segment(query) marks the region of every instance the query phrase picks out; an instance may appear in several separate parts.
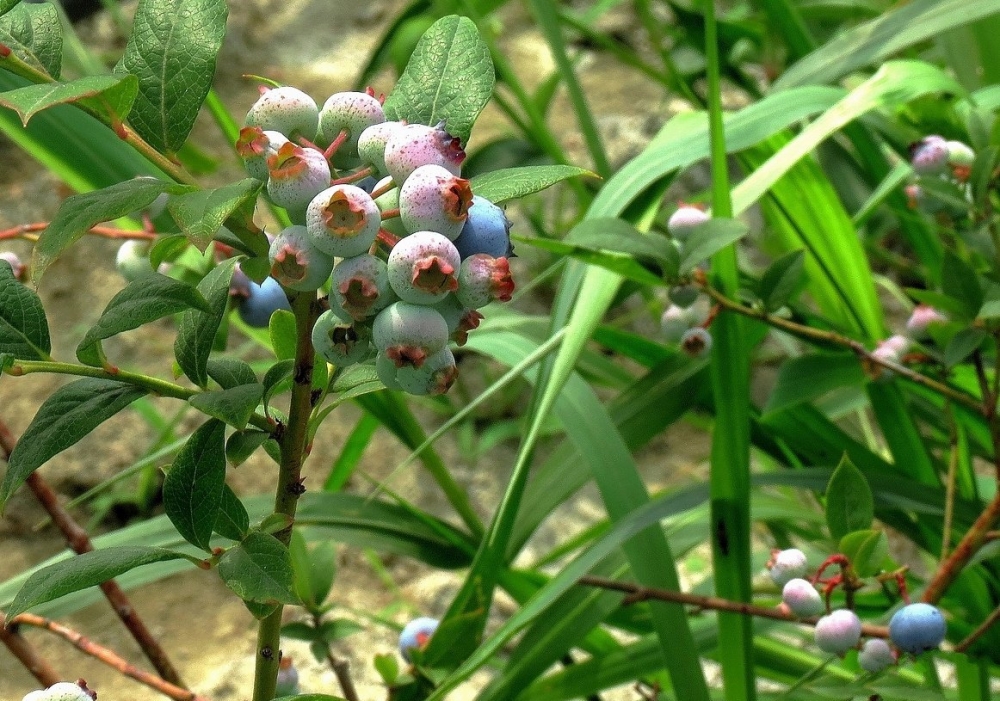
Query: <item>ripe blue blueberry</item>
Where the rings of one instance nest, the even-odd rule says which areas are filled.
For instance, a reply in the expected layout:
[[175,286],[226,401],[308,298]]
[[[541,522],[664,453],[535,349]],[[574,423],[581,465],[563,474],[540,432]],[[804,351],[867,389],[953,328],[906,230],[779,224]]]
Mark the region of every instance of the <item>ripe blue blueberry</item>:
[[331,173],[329,165],[323,153],[312,148],[303,148],[290,142],[281,146],[268,160],[269,177],[267,183],[268,196],[276,204],[287,209],[290,217],[294,223],[304,223],[307,207],[316,196],[330,186]]
[[271,263],[271,276],[286,287],[301,291],[316,290],[329,278],[333,268],[333,257],[317,249],[305,226],[293,225],[281,231],[271,244],[269,252],[269,259]]
[[709,215],[696,207],[688,205],[682,205],[669,217],[667,225],[668,231],[672,237],[680,241],[684,241],[692,232],[697,227],[710,219]]
[[701,326],[696,326],[686,331],[682,336],[679,343],[681,350],[687,355],[693,358],[703,358],[708,356],[711,351],[713,340],[709,331]]
[[439,620],[428,617],[420,617],[409,622],[401,632],[399,640],[399,650],[401,655],[407,662],[411,662],[410,651],[415,649],[420,650],[426,647],[430,638],[438,628]]
[[251,280],[247,280],[246,295],[238,295],[237,310],[240,317],[247,325],[256,328],[267,328],[272,314],[279,309],[291,310],[286,294],[278,281],[271,277],[266,277],[260,286]]
[[370,254],[343,259],[335,266],[333,272],[330,299],[331,308],[338,317],[346,321],[362,320],[378,312],[398,299],[389,284],[388,269],[384,261]]
[[240,132],[239,137],[235,145],[236,151],[243,161],[245,169],[250,176],[263,182],[269,179],[268,160],[271,156],[276,155],[281,146],[289,142],[288,138],[279,132],[271,130],[265,131],[258,127],[244,127]]
[[343,367],[363,362],[372,352],[370,328],[357,322],[344,323],[332,311],[328,310],[321,315],[314,324],[311,336],[315,351],[332,365]]
[[458,277],[458,288],[454,293],[460,303],[469,309],[478,309],[493,301],[507,302],[511,300],[514,287],[507,258],[495,258],[486,254],[475,254],[462,261]]
[[378,233],[381,217],[378,207],[369,194],[355,185],[339,184],[323,190],[310,201],[306,211],[306,227],[317,248],[332,256],[345,258],[361,255],[368,252]]
[[248,112],[245,122],[246,126],[258,127],[263,130],[277,131],[292,139],[303,137],[311,141],[316,137],[319,120],[319,110],[314,100],[302,91],[292,87],[287,86],[263,90],[261,95]]
[[450,292],[458,288],[457,276],[461,262],[458,252],[453,243],[443,235],[432,231],[419,231],[403,238],[394,246],[388,258],[389,283],[401,300],[418,304],[433,304],[443,299]]
[[879,638],[873,638],[865,641],[859,653],[858,660],[860,667],[869,673],[877,673],[882,671],[895,663],[896,661],[895,655],[886,641]]
[[468,216],[459,235],[454,241],[455,245],[463,259],[477,253],[485,253],[493,256],[510,258],[513,254],[509,232],[511,224],[502,208],[483,197],[474,194],[468,212]]
[[807,570],[807,557],[800,549],[792,548],[774,552],[768,565],[770,577],[775,584],[782,587],[791,579],[804,577]]
[[946,622],[940,610],[935,606],[921,602],[906,605],[894,614],[889,623],[889,634],[893,644],[902,651],[914,654],[919,654],[926,651],[936,649],[944,639],[946,634]]
[[825,609],[821,596],[812,583],[802,578],[794,578],[786,582],[782,591],[782,601],[792,613],[801,618],[809,617],[817,615]]
[[447,323],[439,312],[432,307],[404,302],[395,302],[377,314],[373,324],[373,341],[377,350],[394,362],[397,367],[408,365],[419,368],[428,357],[445,347],[449,336]]
[[819,619],[815,627],[815,640],[818,647],[825,652],[842,655],[848,650],[857,646],[860,639],[862,626],[859,618],[854,612],[848,609],[838,609]]
[[339,168],[355,167],[360,164],[358,148],[359,138],[366,128],[386,121],[382,105],[376,97],[363,92],[340,92],[334,94],[327,99],[319,113],[319,126],[317,139],[321,145],[331,144],[339,135],[342,130],[346,130],[347,135],[333,156],[333,164]]
[[465,153],[458,138],[451,135],[440,125],[434,127],[416,124],[408,124],[405,128],[393,131],[386,140],[384,155],[386,169],[397,185],[402,184],[415,169],[423,165],[434,164],[444,167],[454,175],[459,175],[461,164],[464,160]]
[[427,230],[438,232],[453,241],[459,236],[466,221],[472,200],[472,192],[468,180],[458,177],[439,165],[429,164],[417,168],[409,175],[400,188],[398,200],[401,220],[406,231],[410,233]]

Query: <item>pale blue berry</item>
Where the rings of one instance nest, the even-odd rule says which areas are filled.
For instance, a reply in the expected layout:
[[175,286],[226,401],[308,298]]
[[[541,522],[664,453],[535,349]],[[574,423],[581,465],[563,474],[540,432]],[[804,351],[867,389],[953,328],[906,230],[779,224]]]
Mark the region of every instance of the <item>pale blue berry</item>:
[[791,548],[774,552],[768,566],[768,572],[773,582],[778,586],[782,587],[791,579],[804,577],[808,567],[806,555],[800,550],[796,548]]
[[461,304],[470,309],[478,309],[494,301],[507,302],[511,300],[514,287],[507,258],[495,258],[486,254],[475,254],[462,261],[458,277],[458,288],[454,293]]
[[940,609],[930,604],[920,602],[906,605],[895,613],[889,622],[889,635],[894,645],[902,651],[913,654],[919,654],[926,651],[936,649],[945,638],[947,626]]
[[401,655],[407,662],[411,662],[410,651],[414,649],[422,649],[426,647],[430,638],[438,628],[439,620],[428,617],[420,617],[409,622],[401,632],[399,640],[399,650]]
[[468,216],[459,235],[454,241],[455,245],[463,259],[478,253],[483,253],[498,257],[512,257],[513,253],[509,233],[511,224],[503,209],[484,197],[474,195],[468,211]]
[[873,638],[865,641],[858,655],[858,662],[862,669],[871,673],[878,673],[896,663],[895,655],[886,641],[879,638]]
[[237,310],[240,317],[247,325],[256,328],[267,328],[272,314],[280,309],[292,311],[285,293],[278,281],[271,277],[267,277],[260,285],[248,279],[247,294],[239,300]]

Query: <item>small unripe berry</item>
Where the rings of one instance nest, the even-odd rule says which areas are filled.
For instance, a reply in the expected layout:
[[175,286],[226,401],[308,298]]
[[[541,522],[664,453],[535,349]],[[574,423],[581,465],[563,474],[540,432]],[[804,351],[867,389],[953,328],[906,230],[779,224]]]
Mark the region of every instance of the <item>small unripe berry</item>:
[[116,255],[116,267],[118,271],[126,281],[132,282],[146,276],[154,274],[149,257],[150,243],[146,241],[132,239],[126,241],[120,246]]
[[935,324],[947,323],[948,317],[929,305],[920,304],[915,307],[906,323],[906,329],[908,334],[914,338],[922,338],[926,336],[928,328]]
[[935,135],[930,135],[910,147],[911,165],[914,171],[922,175],[936,175],[944,172],[948,163],[948,148],[947,143],[942,137]]
[[469,331],[476,330],[484,317],[476,310],[467,308],[459,301],[455,295],[449,295],[433,307],[440,312],[444,318],[448,327],[449,339],[461,347],[466,344]]
[[382,353],[377,353],[375,364],[376,373],[382,383],[387,389],[395,391],[402,391],[402,387],[397,380],[397,375],[400,369],[392,359]]
[[461,164],[464,160],[465,154],[459,139],[446,132],[441,125],[434,127],[416,124],[408,124],[404,129],[396,130],[388,136],[384,151],[384,159],[387,171],[398,185],[403,183],[416,168],[429,164],[435,164],[445,168],[454,175],[459,175]]
[[946,622],[940,610],[936,606],[920,602],[906,605],[894,614],[889,623],[889,634],[893,644],[902,651],[914,654],[919,654],[926,651],[936,649],[944,639],[946,634]]
[[684,335],[691,327],[686,309],[672,303],[663,313],[661,317],[661,332],[666,342],[671,344],[678,343]]
[[896,334],[878,344],[875,350],[872,351],[872,356],[877,359],[896,363],[900,363],[903,357],[909,349],[912,342],[910,338],[904,335]]
[[[381,213],[392,210],[397,210],[397,215],[381,219],[381,227],[390,233],[400,238],[407,236],[409,232],[407,232],[398,214],[399,202],[399,195],[400,191],[398,187],[393,187],[375,198],[375,202]],[[391,176],[387,176],[377,183],[373,192],[377,192],[393,182]]]
[[789,610],[797,616],[803,618],[817,615],[825,609],[821,596],[813,584],[803,578],[794,578],[786,582],[782,591],[782,600]]
[[299,685],[299,675],[297,670],[293,664],[292,658],[288,656],[283,656],[280,661],[275,690],[275,694],[280,697],[297,695],[301,693]]
[[512,257],[513,253],[509,233],[511,224],[503,209],[484,197],[474,195],[468,211],[468,216],[459,235],[454,241],[455,245],[463,259],[478,253],[484,253],[497,257]]
[[415,395],[438,395],[446,393],[457,377],[458,372],[452,351],[446,347],[428,357],[420,368],[405,366],[399,368],[396,375],[396,380],[405,392]]
[[281,146],[289,142],[288,138],[279,132],[270,130],[265,131],[258,127],[244,127],[240,132],[235,148],[243,161],[245,169],[250,176],[265,183],[269,179],[268,160],[271,156],[276,155]]
[[703,327],[697,326],[685,332],[682,336],[679,344],[682,351],[689,356],[693,358],[703,358],[708,356],[711,351],[713,340],[709,331]]
[[461,304],[472,309],[478,309],[494,301],[507,302],[511,300],[514,287],[508,260],[504,258],[495,258],[486,254],[476,254],[462,261],[458,278],[458,289],[454,292]]
[[275,238],[270,247],[269,258],[271,265],[271,276],[287,288],[303,291],[316,290],[329,278],[333,268],[333,258],[324,253],[317,248],[308,234],[305,226],[294,225],[285,229]]
[[395,302],[377,314],[373,324],[373,342],[378,351],[394,362],[398,368],[407,365],[420,368],[427,358],[446,346],[448,339],[448,327],[442,315],[432,307],[404,302]]
[[386,144],[391,135],[406,126],[404,122],[394,121],[387,121],[367,127],[360,135],[358,142],[358,151],[359,157],[363,164],[368,164],[374,166],[380,175],[388,175],[384,157]]
[[344,259],[333,268],[330,302],[331,308],[338,317],[345,320],[361,320],[376,313],[398,299],[389,284],[387,263],[372,255],[366,254],[360,256]]
[[314,350],[329,363],[339,367],[343,367],[363,362],[372,353],[371,330],[366,326],[356,322],[348,324],[342,321],[329,309],[319,317],[314,325],[311,336]]
[[453,243],[443,235],[430,231],[421,231],[402,238],[393,248],[388,258],[389,283],[401,300],[421,304],[432,304],[443,299],[450,292],[458,288],[457,276],[461,262],[458,252]]
[[700,294],[699,289],[693,285],[675,285],[669,289],[668,296],[671,302],[676,305],[685,309],[690,308],[698,298]]
[[94,701],[98,694],[89,688],[82,679],[75,683],[69,682],[59,682],[43,690],[34,691],[25,696],[21,701]]
[[381,215],[375,202],[367,192],[353,185],[339,184],[323,190],[310,201],[306,211],[306,227],[317,248],[332,256],[346,258],[366,254],[377,236],[380,225]]
[[425,648],[430,638],[438,628],[439,620],[428,617],[420,617],[408,623],[400,634],[399,643],[399,650],[401,655],[407,662],[411,661],[410,650]]
[[268,196],[276,204],[286,209],[293,222],[304,223],[307,206],[320,193],[329,187],[331,174],[329,165],[323,153],[311,148],[304,148],[290,142],[281,146],[276,153],[268,158],[269,177],[267,183]]
[[696,207],[688,205],[682,205],[669,217],[667,225],[668,231],[672,237],[680,241],[685,241],[696,227],[710,219],[709,215],[700,209]]
[[768,565],[770,578],[778,586],[783,587],[789,580],[797,578],[803,578],[807,570],[807,557],[800,549],[792,548],[775,552]]
[[818,647],[825,652],[841,655],[850,649],[856,647],[860,639],[862,627],[861,621],[855,613],[848,609],[838,609],[819,619],[815,628],[815,640]]
[[946,142],[947,154],[948,152],[947,161],[952,168],[962,168],[967,169],[971,168],[974,163],[975,157],[975,153],[972,148],[960,141],[951,140]]
[[360,92],[340,92],[332,95],[327,99],[319,113],[319,126],[317,138],[322,145],[329,144],[335,140],[343,129],[347,131],[347,136],[333,156],[334,165],[340,168],[353,167],[360,163],[358,147],[360,134],[367,128],[385,121],[384,111],[378,99],[366,93]]
[[245,125],[259,127],[263,130],[276,131],[292,139],[302,136],[311,141],[316,136],[319,119],[319,110],[314,100],[299,89],[287,86],[265,90],[250,109],[245,120]]
[[466,221],[472,200],[472,192],[468,180],[456,176],[443,167],[431,164],[422,166],[414,170],[400,187],[398,202],[402,224],[408,233],[427,230],[438,232],[453,241],[459,236]]
[[896,660],[895,655],[886,641],[879,638],[873,638],[865,641],[858,655],[858,661],[861,668],[870,673],[877,673],[882,671],[895,663]]
[[[4,251],[0,253],[0,261],[6,262],[11,268],[15,278],[23,282],[27,280],[27,267],[14,252]],[[148,258],[147,263],[148,266]]]

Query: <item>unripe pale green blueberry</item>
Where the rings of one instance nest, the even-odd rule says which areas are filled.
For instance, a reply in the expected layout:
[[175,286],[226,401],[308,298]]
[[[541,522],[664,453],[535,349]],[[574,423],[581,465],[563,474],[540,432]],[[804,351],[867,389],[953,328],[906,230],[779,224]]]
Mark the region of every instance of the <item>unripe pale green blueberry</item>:
[[333,155],[333,164],[339,168],[354,167],[360,163],[358,147],[359,137],[367,127],[385,122],[384,110],[378,99],[368,93],[347,91],[333,94],[327,99],[319,113],[319,126],[317,139],[321,145],[328,145],[336,139],[342,130],[347,130],[347,136]]
[[404,182],[411,173],[418,167],[429,164],[435,164],[443,167],[455,175],[459,175],[465,153],[458,138],[445,131],[442,125],[434,127],[416,124],[407,124],[405,128],[392,132],[386,141],[384,152],[384,159],[387,171],[398,185]]
[[905,653],[918,654],[938,648],[946,634],[946,622],[939,608],[930,604],[920,602],[906,605],[897,611],[890,620],[889,627],[890,638],[895,646]]
[[275,154],[268,158],[269,177],[267,183],[267,194],[273,202],[287,210],[292,221],[296,223],[304,223],[307,207],[316,196],[330,186],[331,171],[324,154],[314,149],[301,147],[290,142],[281,146]]
[[445,347],[428,357],[420,367],[404,366],[399,368],[396,375],[396,380],[405,392],[415,395],[438,395],[446,393],[457,377],[458,372],[454,356],[449,348]]
[[401,222],[408,233],[428,230],[438,232],[453,241],[459,236],[466,221],[473,196],[468,180],[458,177],[439,165],[430,164],[419,167],[409,175],[400,188],[398,198]]
[[679,345],[682,351],[687,355],[693,358],[703,358],[708,356],[711,351],[713,340],[709,331],[703,327],[697,326],[688,330],[682,335]]
[[59,682],[44,690],[34,691],[25,696],[21,701],[94,701],[97,696],[95,692],[89,689],[84,681],[80,679],[77,683],[67,682]]
[[861,668],[870,673],[877,673],[882,671],[895,663],[896,659],[895,655],[886,641],[879,638],[873,638],[865,641],[858,655],[858,661]]
[[969,146],[964,143],[959,141],[952,140],[946,142],[948,164],[954,168],[971,168],[975,159],[975,152]]
[[245,125],[259,127],[263,130],[277,131],[290,139],[304,137],[310,141],[315,139],[319,121],[319,110],[314,100],[308,95],[297,88],[286,86],[262,90],[262,94],[250,109],[245,120]]
[[667,225],[668,231],[672,237],[680,241],[684,241],[696,227],[710,219],[709,215],[700,209],[696,207],[688,205],[682,205],[669,217]]
[[465,345],[469,332],[476,329],[484,318],[482,314],[476,310],[467,308],[459,301],[455,295],[449,295],[433,307],[440,312],[444,318],[448,327],[449,339],[459,346]]
[[358,142],[358,153],[362,163],[374,166],[380,175],[388,175],[384,155],[387,140],[392,134],[406,126],[404,122],[394,121],[387,121],[367,127],[360,135]]
[[769,575],[774,583],[782,588],[789,580],[804,577],[808,567],[806,555],[800,550],[795,548],[791,548],[774,552],[768,566]]
[[373,342],[378,351],[385,355],[399,367],[407,365],[420,368],[428,357],[445,347],[448,340],[448,327],[442,315],[433,307],[403,302],[395,302],[377,314],[373,324]]
[[[375,202],[381,212],[393,210],[397,210],[397,216],[382,218],[381,223],[381,227],[390,233],[401,238],[407,236],[409,232],[407,232],[398,214],[399,202],[399,193],[400,191],[398,187],[393,187],[375,198]],[[391,176],[386,176],[377,183],[373,192],[377,192],[393,182]]]
[[304,225],[293,225],[280,232],[270,246],[269,257],[271,264],[271,276],[287,288],[303,291],[316,290],[329,278],[333,268],[333,258],[316,248]]
[[347,258],[367,253],[377,236],[380,225],[381,215],[375,202],[368,193],[356,186],[347,184],[338,184],[323,190],[312,199],[307,207],[305,225],[317,248],[332,256]]
[[365,325],[357,322],[346,324],[329,310],[320,315],[314,325],[311,335],[313,346],[317,353],[332,365],[343,367],[359,363],[365,360],[372,353],[371,330]]
[[821,596],[812,583],[802,578],[794,578],[786,582],[782,591],[782,601],[792,613],[799,617],[809,617],[817,615],[825,609]]
[[245,169],[251,177],[264,182],[269,179],[268,160],[271,156],[276,155],[281,146],[289,142],[288,138],[279,132],[271,130],[265,131],[258,127],[245,127],[241,130],[235,146],[237,152],[243,161]]
[[507,302],[511,300],[514,287],[507,258],[495,258],[486,254],[475,254],[462,261],[458,277],[458,288],[454,293],[461,304],[468,308],[478,309],[494,301]]
[[699,297],[700,292],[696,286],[692,285],[675,285],[669,289],[668,296],[671,302],[676,305],[685,309],[690,308]]
[[340,319],[361,320],[378,312],[398,299],[389,283],[387,264],[376,256],[365,254],[340,261],[333,269],[330,299],[331,308]]
[[395,244],[388,258],[389,283],[401,300],[418,304],[434,304],[458,287],[457,275],[462,261],[453,243],[443,235],[430,231],[420,231],[405,237]]
[[299,674],[292,661],[292,657],[284,656],[280,659],[275,691],[276,696],[280,697],[297,695],[301,693],[299,685]]
[[120,246],[116,255],[116,267],[118,271],[126,281],[132,282],[146,276],[155,274],[149,258],[150,243],[146,241],[131,239],[126,241]]
[[862,625],[860,620],[854,612],[848,609],[838,609],[819,619],[815,627],[815,640],[818,647],[825,652],[842,655],[848,650],[857,646],[860,640]]
[[663,313],[661,317],[661,332],[666,342],[671,344],[678,343],[691,326],[686,309],[672,303]]
[[468,216],[459,235],[454,241],[455,245],[463,259],[478,253],[485,253],[493,256],[510,258],[513,254],[509,233],[511,224],[503,209],[484,197],[474,195],[468,211]]
[[376,373],[382,383],[387,389],[397,391],[402,391],[402,387],[397,380],[397,376],[399,369],[394,361],[382,353],[377,353],[375,364]]

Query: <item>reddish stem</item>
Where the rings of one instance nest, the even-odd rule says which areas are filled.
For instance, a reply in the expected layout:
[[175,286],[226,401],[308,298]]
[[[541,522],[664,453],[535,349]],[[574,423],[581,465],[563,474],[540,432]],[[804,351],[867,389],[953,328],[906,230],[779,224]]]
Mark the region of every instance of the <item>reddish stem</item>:
[[359,170],[356,172],[343,177],[331,180],[331,185],[348,184],[362,180],[367,177],[376,173],[376,169],[372,166],[368,166]]
[[335,139],[330,144],[324,152],[325,158],[329,161],[335,154],[338,149],[346,140],[348,136],[348,130],[342,129]]
[[25,638],[17,631],[16,627],[8,628],[0,625],[0,640],[43,687],[48,687],[63,680],[46,660],[39,655]]

